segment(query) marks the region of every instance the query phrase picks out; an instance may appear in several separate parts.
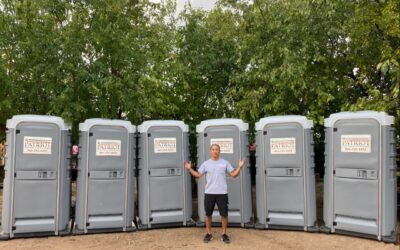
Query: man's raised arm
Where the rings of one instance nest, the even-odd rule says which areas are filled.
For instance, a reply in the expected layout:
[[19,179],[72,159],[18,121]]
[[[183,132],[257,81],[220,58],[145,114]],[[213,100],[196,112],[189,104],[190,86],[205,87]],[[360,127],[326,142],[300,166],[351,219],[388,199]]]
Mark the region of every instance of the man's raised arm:
[[203,176],[204,175],[200,173],[192,168],[192,166],[191,162],[184,162],[184,167],[189,171],[191,175],[197,178],[199,178]]
[[231,177],[237,177],[240,173],[241,170],[245,163],[246,162],[242,159],[240,159],[238,166],[239,167],[236,167],[233,171],[229,173]]

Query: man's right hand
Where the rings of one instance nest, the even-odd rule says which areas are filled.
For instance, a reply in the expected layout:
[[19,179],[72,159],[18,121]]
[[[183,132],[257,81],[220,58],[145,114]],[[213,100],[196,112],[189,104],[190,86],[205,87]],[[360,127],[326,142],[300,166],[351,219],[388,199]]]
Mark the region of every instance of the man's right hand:
[[190,161],[188,162],[184,162],[184,167],[189,170],[192,168],[191,162]]

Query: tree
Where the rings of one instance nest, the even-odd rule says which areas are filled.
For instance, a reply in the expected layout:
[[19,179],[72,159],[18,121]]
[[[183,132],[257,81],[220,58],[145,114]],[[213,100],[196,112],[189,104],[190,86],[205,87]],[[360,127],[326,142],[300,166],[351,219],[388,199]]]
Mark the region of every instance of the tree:
[[[160,66],[171,50],[167,38],[171,33],[170,25],[163,19],[173,13],[173,6],[169,0],[162,4],[154,4],[146,0],[140,1],[119,0],[115,1],[38,1],[23,0],[19,1],[2,1],[1,26],[0,62],[5,65],[5,74],[1,75],[4,98],[0,110],[6,110],[12,103],[12,107],[8,113],[4,112],[8,118],[15,114],[25,113],[58,115],[74,125],[74,138],[77,138],[78,123],[92,117],[128,119],[135,123],[157,115],[160,99],[169,99],[159,93],[165,81],[155,72],[161,72]],[[0,126],[4,127],[5,118]]]
[[0,0],[0,128],[4,132],[5,120],[15,114],[25,113],[58,115],[74,125],[74,136],[76,140],[78,123],[91,117],[126,119],[138,124],[147,119],[182,119],[194,130],[195,125],[205,119],[237,116],[252,124],[264,116],[287,114],[304,115],[313,120],[316,126],[316,141],[319,149],[323,149],[323,119],[333,113],[348,110],[382,110],[396,116],[396,128],[400,129],[399,83],[400,41],[400,0],[379,1],[269,0],[221,0],[211,12],[193,9],[189,6],[176,18],[174,1],[165,0],[157,4],[148,0],[84,1]]

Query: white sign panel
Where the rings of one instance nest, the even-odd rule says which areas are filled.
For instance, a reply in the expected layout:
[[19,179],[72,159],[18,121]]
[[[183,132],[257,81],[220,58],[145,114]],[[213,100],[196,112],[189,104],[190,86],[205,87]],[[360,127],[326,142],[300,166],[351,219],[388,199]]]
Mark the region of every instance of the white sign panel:
[[341,135],[341,152],[352,153],[371,153],[371,135]]
[[220,153],[229,154],[233,154],[233,138],[214,138],[210,140],[210,146],[213,144],[218,144],[220,147]]
[[121,140],[103,140],[100,139],[96,140],[96,156],[121,156]]
[[176,138],[154,138],[154,153],[175,153],[177,152],[176,145]]
[[296,140],[293,136],[293,138],[271,138],[270,141],[270,150],[271,154],[296,154]]
[[40,154],[51,155],[52,139],[51,137],[36,137],[24,136],[23,145],[23,154]]

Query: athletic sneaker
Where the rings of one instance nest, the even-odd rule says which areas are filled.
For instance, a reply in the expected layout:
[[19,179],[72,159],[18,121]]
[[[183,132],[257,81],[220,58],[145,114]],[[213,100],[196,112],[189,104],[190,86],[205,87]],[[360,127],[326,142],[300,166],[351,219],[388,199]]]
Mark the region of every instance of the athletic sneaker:
[[229,235],[223,234],[221,238],[221,239],[224,243],[229,244],[230,242],[230,240],[228,236]]
[[207,233],[204,238],[204,242],[207,243],[213,239],[212,235],[208,233]]

